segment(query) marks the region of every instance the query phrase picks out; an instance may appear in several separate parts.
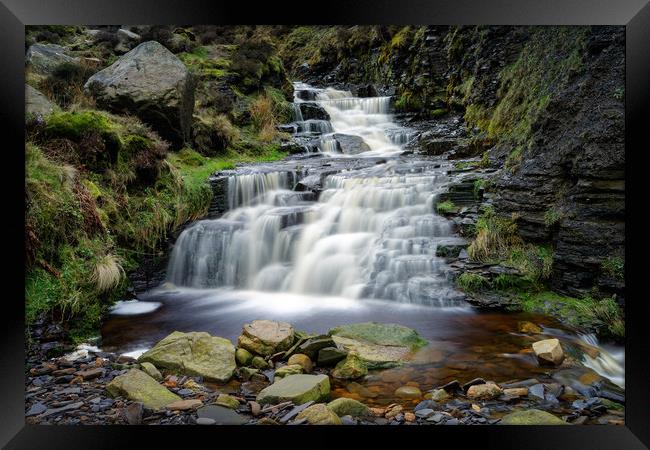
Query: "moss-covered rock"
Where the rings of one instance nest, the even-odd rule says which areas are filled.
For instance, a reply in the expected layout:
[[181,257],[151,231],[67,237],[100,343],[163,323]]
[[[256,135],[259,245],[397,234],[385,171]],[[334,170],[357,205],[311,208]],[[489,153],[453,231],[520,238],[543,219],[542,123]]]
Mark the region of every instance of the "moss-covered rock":
[[388,346],[396,346],[414,348],[419,348],[429,343],[424,339],[414,330],[404,326],[396,324],[386,324],[374,322],[345,325],[331,329],[329,335],[364,341],[373,344]]
[[156,366],[190,376],[201,376],[210,381],[226,382],[231,378],[236,367],[235,358],[235,350],[231,342],[226,339],[212,336],[204,332],[194,332],[190,333],[174,332],[159,342],[151,349],[140,356],[139,362],[150,362]]
[[356,353],[350,352],[347,356],[345,360],[340,361],[332,372],[332,377],[340,379],[355,379],[364,376],[369,372],[366,364]]
[[294,329],[289,323],[264,320],[255,320],[250,323],[244,325],[242,334],[238,340],[239,347],[246,349],[255,354],[266,356],[271,355],[277,352],[287,350],[293,342],[294,336]]
[[313,405],[300,412],[296,417],[296,420],[306,419],[310,425],[342,425],[341,421],[336,413],[329,409],[326,405],[321,403]]
[[356,400],[349,398],[344,397],[340,397],[327,404],[327,407],[334,412],[340,417],[347,415],[353,416],[354,417],[367,415],[369,412],[369,408],[364,404]]
[[505,415],[499,423],[501,425],[570,425],[570,424],[555,416],[547,412],[535,409],[528,410],[518,411]]
[[330,391],[330,383],[327,375],[311,375],[299,374],[297,375],[290,375],[285,377],[262,390],[257,397],[257,402],[261,404],[275,404],[287,401],[291,401],[295,404],[299,405],[311,401],[319,402],[327,399]]
[[107,391],[114,397],[121,396],[137,402],[142,402],[145,407],[153,409],[160,409],[173,402],[181,400],[181,398],[164,387],[151,377],[142,371],[137,369],[131,369],[130,371],[113,379],[106,387]]
[[280,379],[290,375],[301,374],[303,373],[303,367],[298,364],[288,364],[290,365],[283,366],[279,368],[275,371],[274,376],[276,379]]

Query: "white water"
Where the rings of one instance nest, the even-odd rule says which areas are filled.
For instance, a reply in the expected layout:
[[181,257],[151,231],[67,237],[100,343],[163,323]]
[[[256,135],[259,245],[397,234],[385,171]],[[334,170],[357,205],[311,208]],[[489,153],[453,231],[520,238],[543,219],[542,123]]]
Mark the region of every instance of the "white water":
[[598,348],[599,354],[595,359],[584,353],[582,363],[596,372],[600,375],[605,377],[621,388],[625,388],[625,355],[624,348],[610,349],[609,350],[600,345],[597,339],[593,334],[581,335],[579,338],[589,345]]
[[[182,233],[173,249],[167,280],[178,286],[199,288],[230,287],[252,290],[350,298],[377,298],[409,303],[449,306],[458,304],[459,294],[451,288],[447,279],[445,262],[436,256],[437,244],[451,236],[451,223],[433,212],[437,194],[447,180],[445,169],[435,169],[432,164],[403,169],[398,161],[393,160],[369,168],[342,172],[325,178],[319,202],[305,201],[303,193],[291,190],[302,175],[295,172],[257,172],[232,176],[228,181],[228,201],[230,209],[221,219],[199,221]],[[402,150],[384,131],[395,126],[390,120],[387,97],[363,99],[353,97],[347,92],[324,89],[313,94],[330,114],[334,131],[360,136],[371,149],[370,154],[390,154]],[[326,136],[322,141],[324,150],[328,148]]]

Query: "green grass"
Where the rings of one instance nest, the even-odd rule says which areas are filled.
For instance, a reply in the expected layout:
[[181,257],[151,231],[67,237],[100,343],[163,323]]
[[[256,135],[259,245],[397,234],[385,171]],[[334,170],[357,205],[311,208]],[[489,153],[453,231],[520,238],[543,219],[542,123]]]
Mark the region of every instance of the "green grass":
[[616,278],[620,280],[624,280],[625,266],[625,262],[623,258],[618,256],[614,256],[606,259],[602,264],[603,271],[607,274]]
[[556,209],[552,208],[550,208],[545,212],[544,217],[545,226],[549,228],[554,226],[560,222],[562,218],[562,216],[561,212]]
[[564,296],[550,291],[545,291],[534,293],[524,293],[519,295],[518,302],[510,309],[521,310],[526,312],[552,315],[569,325],[582,330],[594,331],[606,336],[616,339],[622,339],[625,335],[625,330],[622,312],[614,299],[606,298],[600,300],[589,297],[577,298]]
[[481,275],[470,272],[465,272],[456,277],[456,285],[465,292],[474,293],[486,288],[489,288],[490,284],[488,279]]
[[453,202],[449,200],[446,200],[446,201],[439,203],[436,205],[436,209],[439,214],[448,214],[454,211],[455,211],[456,208]]
[[490,262],[497,261],[507,256],[511,249],[522,244],[522,241],[518,234],[516,225],[513,220],[497,215],[495,211],[491,208],[484,208],[482,214],[477,221],[475,226],[476,236],[473,242],[468,248],[468,254],[473,261],[484,262]]

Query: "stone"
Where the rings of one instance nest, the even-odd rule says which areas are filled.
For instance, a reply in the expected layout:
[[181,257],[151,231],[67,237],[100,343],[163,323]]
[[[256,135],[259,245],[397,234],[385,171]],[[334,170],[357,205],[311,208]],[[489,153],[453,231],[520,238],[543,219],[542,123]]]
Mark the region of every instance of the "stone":
[[434,389],[431,393],[431,397],[430,399],[437,402],[443,402],[451,398],[451,396],[446,390],[441,388],[442,389]]
[[528,409],[530,410],[525,410],[513,412],[503,417],[500,423],[502,425],[569,425],[568,423],[557,417],[547,412],[535,409]]
[[335,347],[326,347],[319,350],[317,360],[317,365],[323,367],[328,367],[335,366],[338,362],[346,358],[348,352],[342,350]]
[[352,352],[347,355],[346,359],[339,362],[331,373],[332,377],[340,379],[356,379],[364,376],[369,372],[366,363],[355,353]]
[[299,105],[301,113],[303,120],[309,120],[313,119],[318,120],[324,120],[329,121],[330,117],[328,113],[318,103],[312,102],[300,102]]
[[46,96],[36,89],[25,83],[25,109],[26,115],[31,115],[43,117],[61,109],[57,105],[50,101]]
[[246,367],[243,367],[239,368],[239,374],[240,378],[244,381],[248,381],[249,380],[256,374],[260,374],[260,371],[257,369]]
[[457,380],[452,380],[440,388],[450,393],[459,392],[463,392],[464,390],[460,384],[461,383]]
[[504,389],[503,392],[506,395],[514,397],[524,397],[528,395],[528,388],[524,387],[522,388],[514,388]]
[[340,133],[335,133],[332,137],[337,141],[337,145],[339,150],[344,154],[349,155],[355,155],[361,153],[366,152],[371,150],[369,146],[360,136],[344,134]]
[[535,397],[540,400],[544,400],[545,396],[545,392],[544,385],[541,383],[528,387],[528,393],[531,397]]
[[328,408],[325,404],[319,403],[309,407],[297,415],[296,420],[306,419],[310,425],[343,425],[338,415],[333,411]]
[[292,365],[296,364],[300,365],[305,373],[310,373],[313,368],[313,364],[311,360],[308,355],[298,353],[293,355],[288,359],[287,364]]
[[424,408],[416,411],[413,413],[418,417],[423,418],[427,418],[434,414],[435,410],[428,408]]
[[498,385],[490,383],[474,385],[469,388],[467,392],[467,396],[472,399],[484,400],[488,400],[496,398],[500,396],[504,392]]
[[151,363],[149,362],[144,362],[140,363],[140,369],[156,380],[158,381],[162,381],[163,377],[159,370]]
[[518,322],[518,331],[522,333],[526,333],[535,334],[541,333],[542,331],[541,327],[529,321],[522,321]]
[[541,365],[560,365],[564,359],[564,352],[558,339],[547,339],[535,342],[532,345],[533,350],[538,360]]
[[280,420],[281,423],[286,423],[295,417],[299,413],[309,407],[314,403],[312,400],[301,405],[296,406],[283,416]]
[[131,369],[127,373],[114,378],[106,387],[107,391],[114,397],[121,396],[137,402],[142,402],[145,407],[151,409],[159,409],[181,398],[156,382],[154,379],[142,371],[137,369]]
[[303,367],[297,364],[292,364],[290,365],[283,366],[277,369],[274,374],[275,379],[280,379],[290,375],[300,374],[303,373]]
[[361,416],[365,416],[369,414],[369,408],[364,404],[356,400],[349,398],[344,397],[340,397],[327,404],[327,407],[334,412],[340,417],[348,415],[355,417]]
[[239,347],[243,348],[255,354],[265,356],[269,356],[280,351],[287,350],[292,345],[294,338],[294,329],[290,324],[283,322],[279,322],[267,320],[255,320],[250,323],[245,324],[243,328],[243,333],[239,336],[238,343]]
[[257,396],[257,402],[261,404],[275,404],[287,401],[291,401],[295,404],[302,404],[312,400],[316,402],[325,400],[329,396],[330,388],[329,376],[325,375],[313,375],[299,374],[297,375],[289,375],[277,381],[271,385],[261,390]]
[[219,337],[215,337],[203,332],[182,333],[176,331],[159,342],[151,349],[140,356],[139,362],[149,362],[160,368],[164,368],[172,371],[191,376],[202,376],[206,381],[226,382],[231,378],[236,367],[234,346],[229,340]]
[[80,59],[68,55],[63,47],[53,44],[42,44],[38,43],[30,46],[26,54],[26,61],[28,66],[36,73],[43,75],[50,75],[59,65],[66,63],[78,65]]
[[408,386],[401,386],[395,390],[394,395],[397,397],[408,399],[418,399],[422,398],[422,393],[420,389],[416,387],[406,385]]
[[476,378],[462,385],[462,389],[463,391],[467,391],[470,387],[474,385],[485,384],[486,382],[484,379],[480,378]]
[[181,148],[183,144],[191,140],[191,128],[194,105],[194,79],[184,63],[157,41],[149,41],[140,44],[106,68],[91,76],[84,86],[87,92],[95,99],[98,107],[118,113],[137,115],[142,121],[150,125],[164,139],[170,142],[174,148]]
[[202,401],[198,399],[187,399],[185,400],[179,400],[171,403],[167,405],[167,409],[172,410],[185,411],[194,409],[203,405]]
[[265,369],[269,367],[268,363],[263,357],[259,356],[254,356],[251,362],[251,364],[254,368],[259,369]]
[[413,422],[416,420],[416,416],[412,413],[411,412],[407,412],[405,413],[404,414],[404,420],[407,422]]
[[247,350],[243,348],[237,348],[235,354],[236,361],[238,365],[243,366],[247,366],[251,363],[253,359],[253,355]]
[[216,400],[216,404],[222,406],[232,409],[236,409],[240,407],[240,402],[235,398],[229,395],[225,394],[219,394]]
[[79,376],[85,381],[100,377],[104,374],[104,370],[100,368],[94,368],[92,369],[84,370],[75,372],[75,376]]
[[298,353],[307,355],[312,360],[316,359],[320,351],[325,348],[336,348],[336,344],[330,335],[321,335],[313,337],[307,339],[296,347],[295,351],[290,354]]
[[127,406],[123,411],[123,415],[125,419],[129,425],[138,425],[142,423],[143,411],[143,404],[140,402],[134,402]]
[[214,419],[206,417],[199,417],[201,418],[197,418],[196,423],[198,425],[215,425],[216,423],[216,421]]
[[199,419],[204,418],[214,420],[214,423],[218,425],[242,425],[246,423],[247,419],[241,416],[231,409],[217,405],[207,405],[197,410],[197,415]]
[[30,408],[25,414],[26,417],[28,417],[41,414],[47,410],[47,407],[42,403],[38,402],[34,404],[30,407]]

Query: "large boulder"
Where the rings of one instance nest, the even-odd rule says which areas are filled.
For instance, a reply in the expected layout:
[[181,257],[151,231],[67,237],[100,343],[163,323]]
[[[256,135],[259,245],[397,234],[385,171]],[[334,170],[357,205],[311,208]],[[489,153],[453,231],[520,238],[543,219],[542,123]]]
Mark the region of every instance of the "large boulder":
[[301,102],[299,104],[300,110],[303,120],[308,120],[312,119],[319,120],[330,120],[330,116],[319,104],[310,102]]
[[306,419],[310,425],[343,425],[338,415],[324,404],[320,403],[311,406],[302,411],[297,415],[296,420]]
[[34,44],[28,48],[26,55],[26,61],[28,66],[36,73],[43,75],[48,75],[52,73],[56,67],[64,63],[78,64],[80,59],[68,55],[63,47],[53,44]]
[[46,96],[36,89],[31,86],[26,84],[25,87],[26,111],[26,115],[40,116],[43,117],[55,111],[59,110],[58,106],[50,101]]
[[173,402],[181,400],[181,398],[167,389],[150,376],[138,369],[131,369],[130,371],[113,379],[106,387],[107,391],[114,397],[121,396],[137,402],[142,402],[146,408],[155,409],[160,409]]
[[236,368],[234,345],[228,340],[220,337],[215,337],[203,332],[194,332],[188,333],[174,332],[158,343],[151,349],[140,356],[139,362],[149,362],[160,368],[164,368],[182,374],[192,376],[201,376],[209,381],[226,382],[231,378]]
[[532,348],[538,360],[541,365],[558,365],[562,363],[564,359],[564,352],[558,339],[547,339],[545,340],[539,341],[532,343]]
[[338,346],[350,352],[356,353],[361,360],[363,360],[369,370],[379,369],[399,366],[412,359],[414,351],[428,343],[415,330],[396,324],[383,324],[372,322],[340,326],[331,330],[329,333]]
[[261,404],[275,404],[287,401],[290,401],[298,405],[311,401],[317,402],[326,400],[329,395],[330,387],[329,377],[326,375],[313,375],[297,374],[287,376],[260,391],[257,397],[257,402]]
[[350,155],[355,155],[361,153],[366,152],[371,150],[367,143],[360,136],[344,134],[340,133],[336,133],[332,136],[338,143],[338,147],[342,153]]
[[266,356],[282,351],[286,350],[292,345],[294,338],[294,329],[290,324],[283,322],[279,322],[267,320],[255,320],[250,323],[245,324],[243,328],[243,332],[238,339],[238,346],[256,354]]
[[509,414],[503,417],[499,424],[502,425],[569,425],[568,423],[557,417],[547,412],[535,409],[517,411]]
[[93,96],[100,107],[116,112],[133,114],[149,125],[176,148],[180,148],[184,142],[189,142],[191,137],[191,127],[194,105],[194,80],[186,67],[177,57],[158,42],[150,41],[141,44],[121,57],[116,62],[89,78],[84,87]]

